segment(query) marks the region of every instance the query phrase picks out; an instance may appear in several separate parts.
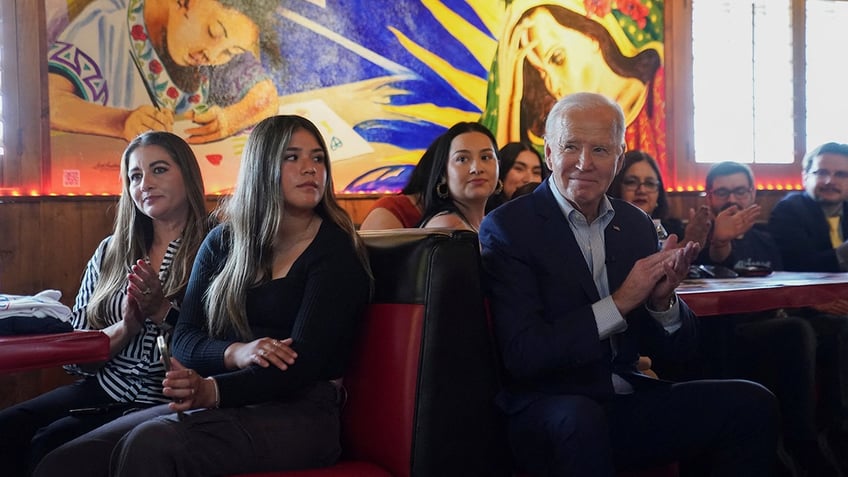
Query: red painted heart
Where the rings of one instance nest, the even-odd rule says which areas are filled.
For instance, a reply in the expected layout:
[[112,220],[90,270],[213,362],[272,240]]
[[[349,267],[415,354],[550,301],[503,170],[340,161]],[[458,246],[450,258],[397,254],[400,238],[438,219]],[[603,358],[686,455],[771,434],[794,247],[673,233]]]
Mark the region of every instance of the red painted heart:
[[216,166],[220,165],[221,162],[223,158],[224,157],[220,154],[208,154],[207,153],[206,158],[211,164]]

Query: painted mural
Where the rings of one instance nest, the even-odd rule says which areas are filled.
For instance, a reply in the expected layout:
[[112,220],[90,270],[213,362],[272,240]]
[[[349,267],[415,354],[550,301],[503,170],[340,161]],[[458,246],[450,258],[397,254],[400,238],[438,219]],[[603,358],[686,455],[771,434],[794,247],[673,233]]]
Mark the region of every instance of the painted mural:
[[121,152],[130,138],[147,129],[172,130],[186,139],[199,157],[208,193],[226,193],[235,181],[242,147],[252,125],[272,114],[299,114],[314,120],[326,137],[339,194],[399,191],[430,141],[457,121],[480,121],[493,131],[501,144],[522,139],[541,149],[544,118],[555,100],[574,91],[595,91],[615,98],[626,112],[628,147],[646,150],[665,164],[665,123],[663,57],[663,0],[46,0],[48,14],[50,122],[51,128],[50,193],[119,193],[117,176]]

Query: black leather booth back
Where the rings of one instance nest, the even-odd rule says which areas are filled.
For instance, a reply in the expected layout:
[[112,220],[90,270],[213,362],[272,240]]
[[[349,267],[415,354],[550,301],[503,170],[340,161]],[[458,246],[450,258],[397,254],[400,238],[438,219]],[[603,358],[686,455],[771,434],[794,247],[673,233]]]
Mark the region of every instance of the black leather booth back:
[[367,247],[375,280],[374,303],[397,303],[424,304],[424,315],[422,327],[411,461],[411,476],[486,476],[509,475],[509,463],[502,418],[493,402],[498,388],[493,345],[488,331],[481,278],[479,246],[476,234],[470,232],[406,229],[361,233]]

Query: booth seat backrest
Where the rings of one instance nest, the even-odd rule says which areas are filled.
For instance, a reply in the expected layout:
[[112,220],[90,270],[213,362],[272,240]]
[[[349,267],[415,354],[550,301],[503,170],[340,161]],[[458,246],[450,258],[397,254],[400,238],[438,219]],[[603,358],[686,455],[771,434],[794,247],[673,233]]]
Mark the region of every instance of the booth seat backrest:
[[366,315],[362,335],[355,348],[353,361],[344,381],[350,397],[342,413],[344,459],[377,463],[396,477],[508,475],[509,464],[502,419],[493,402],[497,389],[493,349],[488,333],[480,275],[480,259],[477,235],[469,232],[406,229],[362,233],[375,279],[374,299]]

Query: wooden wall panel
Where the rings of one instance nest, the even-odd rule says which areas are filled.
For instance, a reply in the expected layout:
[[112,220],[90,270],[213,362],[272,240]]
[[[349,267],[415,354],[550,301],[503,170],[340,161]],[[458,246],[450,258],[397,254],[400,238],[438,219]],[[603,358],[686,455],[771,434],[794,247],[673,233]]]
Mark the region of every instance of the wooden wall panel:
[[99,242],[111,230],[113,218],[104,211],[114,202],[113,198],[93,199],[27,199],[0,202],[0,235],[4,238],[0,244],[0,291],[13,294],[30,294],[49,288],[60,290],[63,295],[62,301],[69,305],[73,302],[83,267]]
[[[68,305],[72,305],[84,267],[99,243],[112,231],[117,200],[113,197],[59,198],[44,197],[40,198],[0,198],[0,292],[14,294],[32,294],[47,288],[59,289],[63,295],[62,301]],[[350,212],[355,223],[361,223],[376,198],[368,196],[340,200],[341,205]],[[207,209],[212,210],[218,203],[218,198],[210,198],[207,202]]]
[[[683,220],[688,220],[689,209],[699,207],[707,202],[702,192],[684,192],[682,193],[670,193],[669,198],[669,213],[671,217],[679,218]],[[762,208],[762,212],[758,220],[760,222],[766,222],[771,211],[774,206],[787,192],[785,191],[757,191],[756,201]]]

